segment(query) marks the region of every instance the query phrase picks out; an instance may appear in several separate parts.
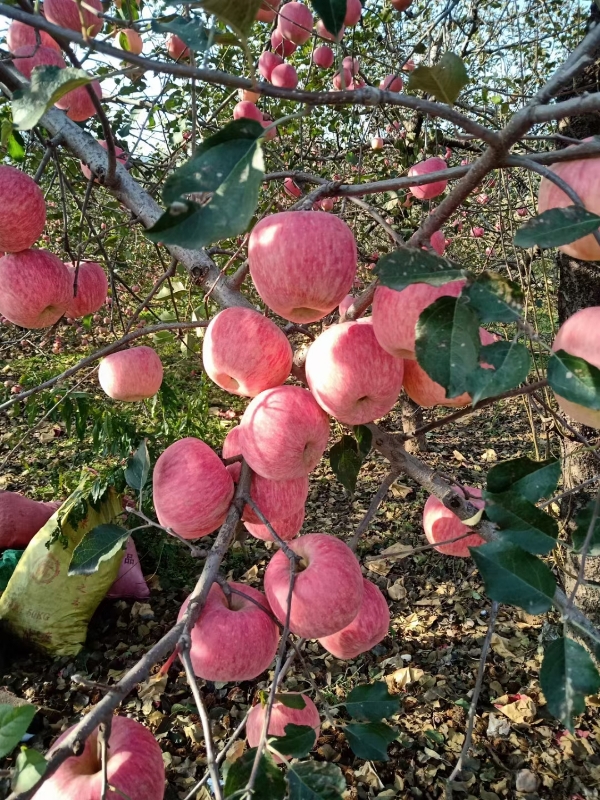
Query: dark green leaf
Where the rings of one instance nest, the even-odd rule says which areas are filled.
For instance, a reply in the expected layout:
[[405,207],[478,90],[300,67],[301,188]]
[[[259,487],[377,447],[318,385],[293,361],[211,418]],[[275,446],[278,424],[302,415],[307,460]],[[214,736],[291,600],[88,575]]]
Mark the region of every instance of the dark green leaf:
[[413,248],[403,247],[381,257],[373,271],[383,285],[395,290],[400,291],[413,283],[425,283],[438,287],[459,279],[463,279],[468,275],[467,271],[458,264],[426,250]]
[[435,744],[443,744],[445,740],[443,735],[437,731],[433,730],[428,730],[424,732],[425,737]]
[[502,539],[518,545],[530,553],[546,555],[555,547],[558,534],[558,523],[515,490],[510,490],[500,493],[483,492],[483,497],[486,502],[486,514],[491,521],[497,524],[501,531]]
[[342,794],[346,788],[346,782],[340,769],[335,763],[308,761],[294,764],[289,767],[286,777],[289,789],[289,800],[342,800]]
[[415,350],[418,363],[423,368],[430,378],[444,387],[448,398],[452,398],[458,396],[467,390],[471,373],[477,368],[480,348],[479,327],[477,316],[471,308],[458,298],[444,296],[437,300],[423,311],[419,318],[416,328]]
[[95,527],[86,533],[80,542],[74,549],[69,566],[68,575],[90,575],[97,571],[100,563],[109,559],[119,551],[130,535],[129,531],[115,524],[104,524]]
[[2,758],[10,753],[21,740],[33,718],[37,709],[31,705],[23,705],[15,707],[7,704],[0,704],[0,758]]
[[344,26],[344,21],[347,10],[347,0],[311,0],[313,6],[317,14],[321,17],[326,28],[332,35],[337,36]]
[[24,748],[19,754],[16,760],[11,787],[14,793],[20,793],[25,792],[34,787],[44,774],[47,768],[47,762],[44,756],[36,750],[31,748]]
[[556,585],[555,580],[549,568],[538,558],[512,543],[500,540],[474,548],[470,548],[470,552],[484,580],[486,591],[490,598],[499,602],[520,607],[530,614],[541,614],[550,609]]
[[469,298],[470,303],[476,311],[481,323],[498,322],[513,322],[521,318],[523,309],[523,293],[521,287],[516,283],[497,273],[486,271],[476,277],[463,291],[463,295]]
[[557,395],[569,401],[594,410],[600,410],[600,370],[583,359],[569,354],[565,351],[560,350],[552,354],[548,363],[547,376],[548,382]]
[[62,68],[54,66],[38,66],[33,69],[29,87],[13,92],[12,103],[13,123],[20,130],[30,130],[36,126],[46,111],[50,108],[62,97],[69,92],[81,86],[91,83],[93,79],[83,70],[72,67]]
[[359,453],[365,458],[367,457],[371,450],[372,444],[372,433],[370,429],[364,425],[353,426],[353,432],[356,439]]
[[195,17],[185,18],[175,15],[151,20],[151,27],[152,31],[163,34],[168,33],[172,33],[176,35],[194,52],[205,52],[208,46],[209,40],[208,31],[202,21]]
[[302,693],[293,693],[277,692],[275,695],[275,701],[280,703],[286,707],[299,710],[305,709],[306,703]]
[[313,747],[316,741],[316,732],[312,727],[304,725],[297,725],[290,723],[285,726],[285,736],[271,737],[270,742],[274,748],[278,753],[296,758],[301,758],[309,754]]
[[350,723],[345,726],[344,733],[351,748],[357,757],[367,760],[388,761],[387,747],[397,738],[397,732],[385,723],[381,722],[370,722],[368,723]]
[[378,721],[398,713],[399,707],[399,698],[391,695],[385,682],[375,682],[375,683],[356,686],[349,694],[345,704],[348,713],[352,718],[370,721]]
[[333,445],[329,453],[329,458],[332,470],[337,478],[347,491],[349,495],[353,495],[355,490],[358,476],[361,466],[364,460],[363,454],[359,450],[358,444],[355,438],[348,435],[343,435],[339,442]]
[[600,227],[600,217],[580,206],[571,205],[564,208],[553,208],[533,217],[517,230],[514,239],[516,245],[525,248],[529,248],[537,245],[543,248],[550,248],[568,244],[593,232]]
[[202,0],[201,6],[204,10],[213,14],[227,25],[239,35],[244,38],[246,38],[254,23],[257,12],[261,4],[261,0]]
[[467,377],[468,390],[472,397],[472,403],[475,404],[483,399],[496,396],[517,386],[526,380],[531,364],[531,356],[526,346],[518,342],[499,341],[482,347],[479,356],[479,364],[489,364],[493,369],[479,366]]
[[[254,797],[266,800],[283,800],[286,791],[284,777],[269,754],[262,752],[254,789]],[[232,764],[229,770],[225,781],[224,790],[226,798],[230,797],[233,793],[243,790],[247,784],[251,774],[254,761],[258,748],[251,748]]]
[[572,535],[573,545],[576,551],[581,551],[585,541],[592,522],[594,522],[593,531],[589,545],[588,553],[591,557],[600,555],[600,520],[595,513],[596,500],[594,500],[585,506],[578,514],[576,518],[576,528]]
[[568,638],[559,638],[549,644],[546,648],[540,674],[540,684],[547,702],[549,711],[557,718],[573,733],[573,719],[585,711],[585,697],[596,693],[600,688],[600,676],[589,654],[583,646]]
[[444,54],[438,63],[432,67],[420,66],[413,71],[410,78],[408,89],[412,91],[421,91],[434,96],[440,101],[451,105],[455,102],[461,91],[469,82],[469,78],[463,60],[453,53],[449,52]]
[[545,497],[549,497],[556,488],[561,474],[561,461],[557,459],[551,459],[540,461],[534,461],[526,457],[522,457],[504,462],[491,468],[487,476],[487,491],[494,493],[500,493],[512,490],[520,494],[533,504]]
[[132,488],[138,492],[142,490],[146,483],[150,472],[150,459],[146,443],[146,439],[142,441],[133,455],[128,461],[127,465],[124,471],[127,484]]

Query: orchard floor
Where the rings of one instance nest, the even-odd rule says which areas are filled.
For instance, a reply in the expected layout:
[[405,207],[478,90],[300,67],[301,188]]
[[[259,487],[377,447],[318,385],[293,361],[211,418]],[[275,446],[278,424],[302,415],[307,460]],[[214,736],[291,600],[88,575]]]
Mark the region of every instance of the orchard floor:
[[[312,642],[303,649],[309,676],[299,666],[291,668],[283,684],[287,689],[312,691],[315,684],[328,705],[339,704],[354,685],[383,679],[400,700],[400,714],[388,721],[399,730],[386,762],[365,762],[354,757],[341,731],[324,724],[314,758],[338,763],[348,782],[347,798],[443,798],[446,779],[453,769],[464,740],[468,707],[490,608],[472,561],[447,558],[431,550],[411,553],[412,548],[424,545],[420,517],[426,495],[409,480],[402,477],[392,488],[359,547],[363,561],[396,543],[405,547],[402,559],[370,561],[365,573],[389,598],[392,617],[391,634],[370,653],[350,662],[337,661]],[[577,800],[600,797],[600,720],[593,707],[577,723],[574,737],[548,715],[538,682],[542,645],[558,632],[558,618],[546,621],[503,606],[498,619],[475,723],[474,744],[460,783],[454,784],[453,797],[466,800],[527,797]],[[155,540],[137,540],[146,574],[154,570],[148,604],[105,600],[92,620],[85,649],[77,658],[50,658],[31,653],[1,652],[0,687],[38,706],[32,745],[45,750],[56,735],[98,702],[102,692],[74,686],[70,678],[75,672],[98,684],[113,684],[172,624],[202,562],[191,563],[179,542],[161,542],[159,558]],[[163,750],[168,780],[166,799],[184,798],[204,772],[205,756],[200,725],[182,670],[174,665],[165,680],[141,687],[124,701],[122,710],[144,722],[154,732]],[[523,404],[512,400],[429,435],[426,461],[463,482],[483,486],[485,473],[493,462],[533,453],[533,441]],[[347,537],[359,522],[385,473],[385,464],[371,455],[360,474],[356,498],[351,502],[324,463],[312,477],[304,532],[320,531]],[[40,468],[69,469],[77,448],[77,442],[50,433],[37,462],[27,458],[27,451],[16,451],[3,468],[0,488],[13,489],[48,499],[49,489],[39,477]],[[269,679],[265,673],[258,682],[204,688],[217,746],[222,746]],[[223,567],[226,576],[259,587],[269,552],[262,542],[247,540],[235,545]],[[0,459],[4,458],[27,428],[25,420],[0,417]],[[223,432],[230,424],[218,407],[227,401],[213,398],[213,416]],[[241,755],[243,743],[231,749],[231,758]],[[203,789],[192,797],[208,798]],[[37,442],[45,426],[32,435]],[[0,797],[8,786],[0,780]]]

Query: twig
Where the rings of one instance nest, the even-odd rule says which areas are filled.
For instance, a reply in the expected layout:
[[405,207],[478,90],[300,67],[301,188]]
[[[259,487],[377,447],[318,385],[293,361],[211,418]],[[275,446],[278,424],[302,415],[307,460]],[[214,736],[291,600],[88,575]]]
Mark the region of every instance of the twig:
[[109,791],[108,772],[108,741],[110,737],[111,723],[110,719],[99,724],[99,729],[97,741],[100,750],[101,772],[101,793],[100,800],[106,800],[108,789]]
[[570,610],[573,606],[578,589],[585,579],[585,572],[586,564],[593,537],[595,533],[596,524],[600,515],[600,488],[596,495],[592,516],[590,522],[579,556],[579,567],[576,581],[569,596],[567,607],[564,612],[567,618]]
[[398,477],[398,472],[392,471],[385,477],[370,504],[368,509],[348,543],[351,549],[355,552],[360,538],[367,530],[381,503],[386,496],[391,486]]

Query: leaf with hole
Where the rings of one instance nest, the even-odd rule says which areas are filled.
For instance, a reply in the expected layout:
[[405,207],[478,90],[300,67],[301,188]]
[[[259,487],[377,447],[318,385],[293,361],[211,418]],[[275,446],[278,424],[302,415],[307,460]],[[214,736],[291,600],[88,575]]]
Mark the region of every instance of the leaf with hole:
[[63,68],[55,66],[38,66],[33,69],[29,86],[15,91],[11,102],[14,126],[20,130],[30,130],[36,126],[48,109],[69,92],[79,87],[92,83],[92,78],[83,70],[72,67]]
[[280,736],[270,737],[269,742],[278,753],[296,758],[301,758],[308,755],[314,746],[316,739],[316,732],[312,727],[304,725],[297,725],[290,723],[285,726],[285,736]]
[[356,719],[371,721],[380,721],[399,712],[399,698],[390,694],[386,683],[379,681],[369,684],[356,686],[349,694],[344,704],[349,715]]
[[489,471],[487,477],[487,491],[494,493],[500,493],[512,490],[517,492],[532,503],[537,503],[541,498],[550,497],[556,488],[561,474],[561,461],[557,459],[534,461],[524,456],[495,465]]
[[540,684],[547,702],[548,710],[567,727],[570,732],[574,732],[574,719],[585,711],[585,697],[596,694],[600,688],[600,676],[588,652],[583,646],[568,638],[560,638],[553,641],[546,647],[540,673]]
[[129,531],[115,524],[103,524],[89,530],[74,549],[69,566],[68,576],[81,575],[91,575],[97,571],[100,563],[109,559],[121,549],[129,537]]
[[370,722],[368,723],[349,723],[344,728],[344,733],[351,748],[357,757],[367,760],[384,761],[388,760],[387,748],[397,738],[397,731],[382,722]]
[[415,283],[425,283],[438,287],[450,282],[465,278],[468,274],[467,270],[458,264],[440,256],[421,249],[403,247],[381,257],[373,271],[383,285],[395,290],[400,291]]
[[600,410],[600,370],[583,359],[572,355],[563,350],[559,350],[551,355],[548,363],[547,376],[548,383],[557,395],[569,401],[594,410]]
[[[473,405],[481,400],[501,394],[519,385],[525,381],[529,372],[531,364],[531,357],[528,349],[522,343],[511,341],[500,341],[481,347],[478,366],[467,378],[468,391],[472,398]],[[481,364],[489,364],[493,369],[481,366]]]
[[486,271],[476,276],[472,282],[466,286],[463,292],[463,296],[467,297],[482,323],[499,322],[514,322],[522,317],[524,297],[521,287],[516,283],[497,273]]
[[543,555],[547,554],[555,547],[558,536],[558,522],[513,489],[501,493],[483,492],[483,497],[486,502],[485,511],[488,518],[500,528],[502,540],[512,542],[530,553]]
[[536,245],[542,248],[552,248],[571,243],[597,230],[600,226],[600,217],[581,206],[572,205],[564,208],[553,208],[533,217],[518,229],[514,237],[514,244],[523,248],[530,248]]
[[288,795],[288,800],[342,800],[342,794],[346,789],[346,781],[338,765],[326,762],[311,761],[292,764],[287,771],[286,778],[289,790]]
[[0,759],[9,754],[18,744],[27,730],[37,710],[35,706],[26,704],[15,707],[7,704],[0,704]]
[[421,91],[434,96],[437,100],[452,105],[458,97],[461,91],[469,82],[469,77],[462,59],[452,52],[448,52],[443,55],[438,63],[431,67],[422,65],[417,67],[411,74],[408,91]]

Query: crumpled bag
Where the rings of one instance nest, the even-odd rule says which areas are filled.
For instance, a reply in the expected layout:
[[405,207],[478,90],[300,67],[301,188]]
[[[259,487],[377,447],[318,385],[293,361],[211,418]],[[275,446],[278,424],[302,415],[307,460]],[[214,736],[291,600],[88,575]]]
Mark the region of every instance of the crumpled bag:
[[17,566],[18,562],[23,554],[24,550],[5,550],[0,556],[0,593],[4,591]]
[[139,559],[133,539],[130,537],[127,542],[127,546],[125,550],[116,581],[114,582],[106,596],[108,598],[133,598],[139,600],[147,599],[151,593],[145,581],[143,576]]

